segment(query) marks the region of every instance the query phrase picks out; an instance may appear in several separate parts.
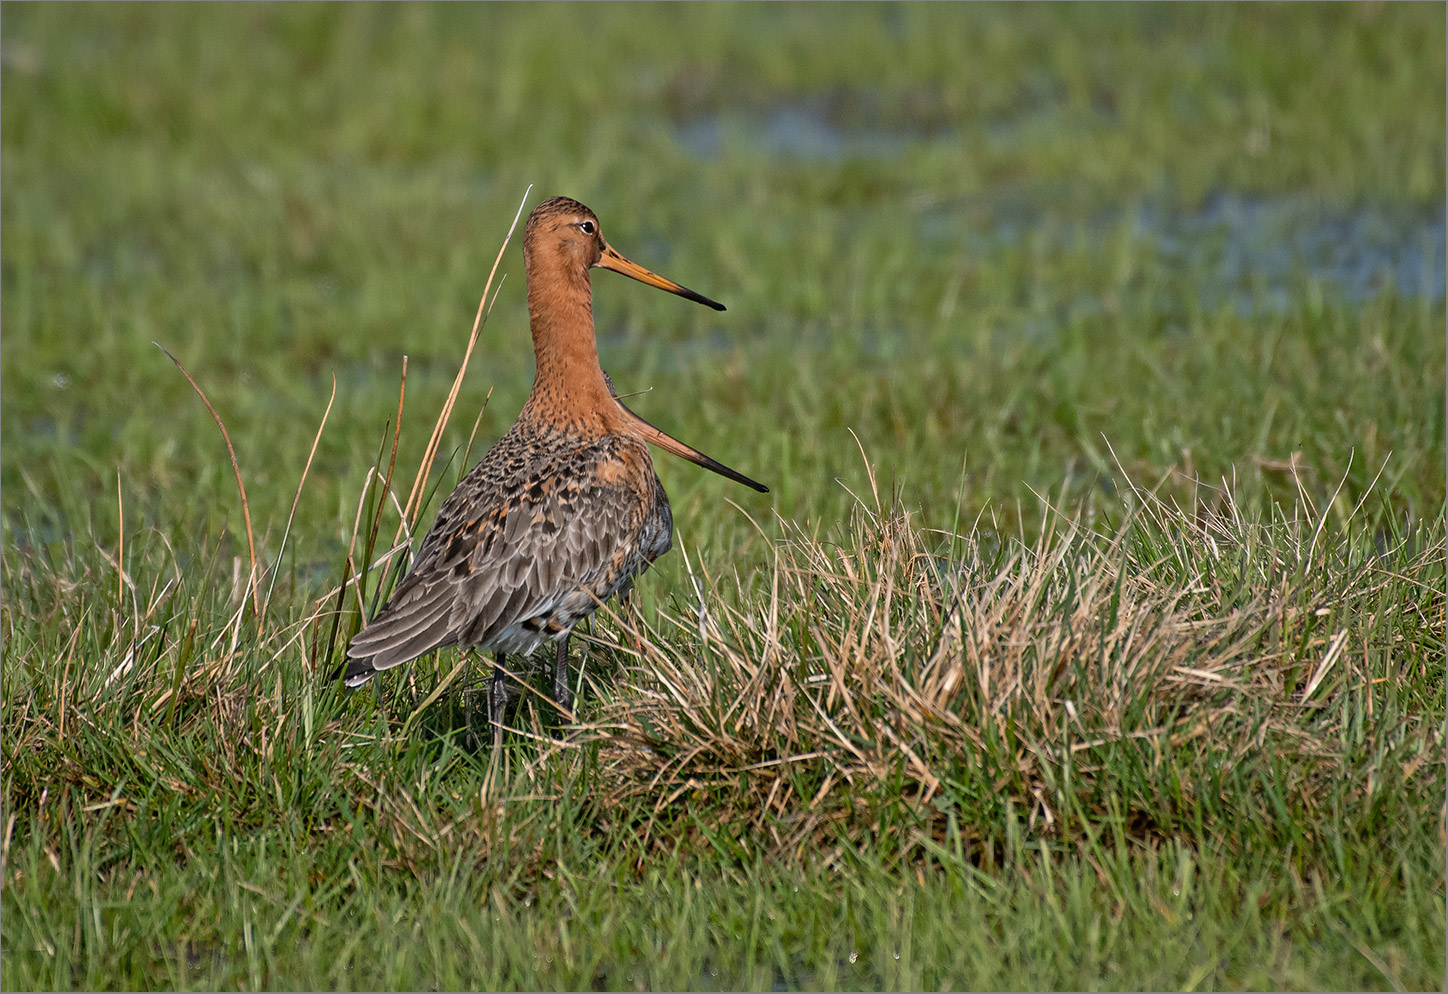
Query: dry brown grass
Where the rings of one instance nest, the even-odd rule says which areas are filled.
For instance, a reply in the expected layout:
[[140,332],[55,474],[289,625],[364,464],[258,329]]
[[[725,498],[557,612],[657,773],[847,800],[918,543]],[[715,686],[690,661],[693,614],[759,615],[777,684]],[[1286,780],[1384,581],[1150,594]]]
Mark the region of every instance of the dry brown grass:
[[[112,781],[93,778],[66,743],[80,737],[144,766],[161,730],[212,757],[202,767],[156,774],[183,794],[283,781],[291,755],[334,766],[333,787],[393,828],[390,846],[400,866],[438,858],[464,840],[476,858],[522,846],[548,822],[548,799],[581,790],[600,840],[622,831],[666,850],[688,843],[747,858],[762,850],[786,860],[865,847],[898,854],[999,840],[1003,823],[1042,837],[1082,838],[1110,822],[1148,839],[1219,823],[1228,837],[1253,820],[1289,824],[1297,842],[1312,844],[1315,820],[1335,804],[1369,804],[1382,792],[1444,775],[1441,701],[1423,699],[1421,687],[1442,686],[1445,544],[1441,526],[1391,541],[1352,536],[1351,516],[1331,522],[1308,501],[1267,521],[1248,517],[1224,491],[1215,509],[1187,513],[1141,489],[1129,490],[1119,525],[1104,529],[1048,507],[1046,527],[1030,542],[1003,537],[981,521],[960,535],[928,530],[876,492],[831,540],[784,521],[767,570],[721,581],[691,561],[692,606],[645,626],[618,622],[636,648],[614,680],[596,680],[583,722],[557,733],[539,726],[537,708],[513,741],[528,743],[523,758],[460,810],[434,810],[409,800],[428,786],[396,775],[397,760],[422,738],[451,735],[456,700],[439,699],[465,660],[440,659],[393,688],[380,726],[364,703],[330,699],[309,634],[332,624],[330,595],[307,617],[251,625],[241,559],[232,582],[185,582],[168,549],[152,547],[145,581],[122,575],[123,599],[76,612],[62,567],[11,574],[33,613],[68,618],[69,639],[8,709],[6,772],[27,752],[46,769],[14,783],[20,797],[75,784],[90,804],[126,804]],[[1396,685],[1417,687],[1416,697],[1394,699]]]
[[[1430,662],[1444,640],[1442,532],[1424,547],[1363,556],[1306,501],[1289,517],[1253,522],[1226,496],[1221,511],[1184,512],[1136,488],[1125,523],[1106,534],[1056,510],[1035,542],[1002,539],[980,524],[962,536],[924,531],[898,506],[860,504],[845,541],[828,542],[784,521],[772,568],[752,582],[723,585],[697,570],[694,608],[642,631],[638,656],[580,736],[600,743],[602,811],[651,811],[639,829],[669,847],[681,830],[765,840],[779,854],[894,840],[904,846],[977,836],[971,817],[1018,819],[1026,830],[1061,836],[1083,831],[1093,814],[1113,809],[1139,830],[1154,835],[1194,810],[1230,819],[1232,767],[1268,749],[1293,760],[1291,780],[1274,785],[1289,807],[1316,810],[1332,784],[1369,771],[1351,769],[1341,738],[1358,705],[1373,706],[1372,686]],[[1417,739],[1441,774],[1443,733],[1429,716],[1408,714],[1391,733]]]

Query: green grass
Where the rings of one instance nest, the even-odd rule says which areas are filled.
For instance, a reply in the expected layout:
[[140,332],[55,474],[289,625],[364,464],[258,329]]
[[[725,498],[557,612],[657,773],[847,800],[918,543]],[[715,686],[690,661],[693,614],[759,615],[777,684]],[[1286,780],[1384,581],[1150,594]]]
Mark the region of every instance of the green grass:
[[[1444,980],[1445,307],[1441,292],[1415,293],[1411,264],[1353,290],[1297,256],[1316,218],[1376,217],[1441,280],[1444,185],[1444,8],[1432,5],[870,6],[114,6],[7,5],[0,40],[0,358],[3,806],[0,985],[17,988],[1148,987],[1438,988]],[[378,447],[390,443],[403,355],[409,358],[396,480],[409,485],[460,360],[486,273],[528,184],[590,203],[622,253],[729,305],[721,315],[600,273],[594,298],[603,362],[639,413],[773,488],[762,498],[661,456],[677,522],[676,550],[641,582],[638,616],[595,620],[578,726],[529,705],[500,757],[470,739],[458,682],[415,714],[461,657],[430,658],[351,696],[324,680],[360,619],[355,598],[330,613]],[[471,458],[516,415],[532,375],[517,242],[430,481],[446,493],[488,391]],[[231,462],[199,398],[152,341],[174,352],[214,403],[235,445],[271,599],[262,620],[246,604],[247,545]],[[1263,242],[1290,257],[1276,274],[1236,274],[1221,203],[1268,212]],[[337,396],[288,532],[286,520],[335,376]],[[769,131],[779,112],[813,121],[825,138]],[[1143,217],[1187,219],[1167,233]]]

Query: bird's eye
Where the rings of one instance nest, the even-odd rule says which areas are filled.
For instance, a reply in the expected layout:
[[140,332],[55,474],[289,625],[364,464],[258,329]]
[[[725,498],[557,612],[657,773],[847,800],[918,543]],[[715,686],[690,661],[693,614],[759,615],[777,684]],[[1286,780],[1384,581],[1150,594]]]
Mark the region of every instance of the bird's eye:
[[591,221],[585,220],[578,225],[582,232],[590,235],[594,233],[596,229],[594,223]]

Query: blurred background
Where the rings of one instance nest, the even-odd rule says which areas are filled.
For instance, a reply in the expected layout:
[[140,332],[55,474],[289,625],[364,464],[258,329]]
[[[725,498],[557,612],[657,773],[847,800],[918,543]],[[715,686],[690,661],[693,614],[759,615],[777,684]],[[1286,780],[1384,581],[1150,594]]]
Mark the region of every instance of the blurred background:
[[[232,470],[205,409],[152,341],[169,348],[211,396],[235,443],[262,544],[273,550],[335,376],[338,396],[292,534],[300,561],[334,567],[396,403],[402,356],[410,357],[399,474],[409,480],[461,358],[483,283],[519,202],[565,193],[593,207],[613,245],[631,258],[729,305],[721,315],[601,272],[593,280],[601,359],[640,414],[774,488],[761,498],[663,456],[657,461],[689,546],[741,552],[759,539],[728,497],[768,527],[770,511],[829,528],[868,484],[865,462],[930,524],[945,527],[987,509],[1003,528],[1032,527],[1036,492],[1108,507],[1124,472],[1186,500],[1208,500],[1225,477],[1247,503],[1311,492],[1352,504],[1382,469],[1374,514],[1410,519],[1442,512],[1444,481],[1444,7],[1440,4],[890,5],[6,5],[3,19],[0,490],[11,540],[24,547],[89,532],[105,544],[116,535],[118,476],[128,528],[151,526],[186,544],[241,528]],[[532,369],[518,240],[444,444],[443,492],[456,480],[473,419],[491,390],[471,459],[508,426],[528,393]]]

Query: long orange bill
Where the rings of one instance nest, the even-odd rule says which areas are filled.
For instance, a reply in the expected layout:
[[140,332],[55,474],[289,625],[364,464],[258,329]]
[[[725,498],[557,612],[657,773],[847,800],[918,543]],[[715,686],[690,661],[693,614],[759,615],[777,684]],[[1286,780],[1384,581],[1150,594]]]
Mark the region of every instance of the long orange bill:
[[749,487],[761,493],[769,493],[768,488],[682,442],[644,420],[620,402],[619,405],[633,421],[633,426],[640,436],[647,442],[734,481]]
[[662,289],[719,311],[727,309],[723,305],[664,277],[660,276],[622,256],[610,246],[605,245],[597,266],[623,274],[651,286]]

